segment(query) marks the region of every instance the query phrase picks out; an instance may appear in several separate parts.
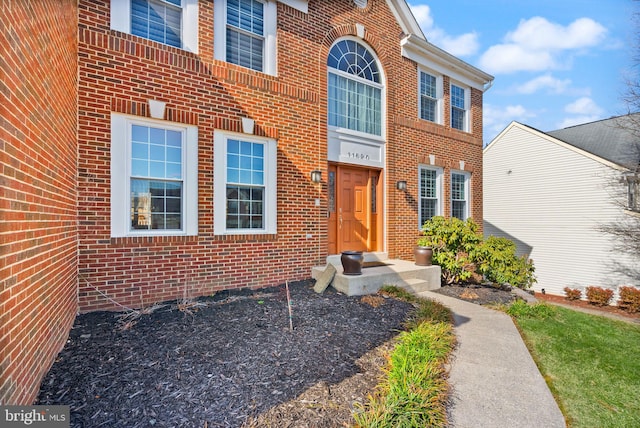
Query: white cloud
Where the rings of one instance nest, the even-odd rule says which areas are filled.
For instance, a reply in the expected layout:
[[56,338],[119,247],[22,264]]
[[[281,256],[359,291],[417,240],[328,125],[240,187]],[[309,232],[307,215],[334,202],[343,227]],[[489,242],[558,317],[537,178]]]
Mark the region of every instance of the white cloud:
[[469,56],[478,52],[479,48],[478,33],[471,32],[456,36],[449,35],[442,29],[434,25],[434,20],[431,14],[430,6],[426,5],[409,5],[418,23],[429,41],[440,48],[455,56]]
[[528,81],[516,87],[515,92],[522,94],[532,94],[542,90],[546,89],[553,93],[558,94],[565,93],[571,84],[571,79],[566,79],[562,80],[555,78],[549,74],[545,74]]
[[510,105],[503,107],[496,107],[492,105],[484,104],[483,110],[484,140],[487,142],[491,140],[504,129],[507,125],[513,121],[517,121],[523,123],[527,123],[527,120],[536,116],[536,114],[528,110],[523,105]]
[[596,116],[603,114],[604,110],[597,105],[591,98],[587,97],[582,97],[564,107],[564,111],[571,114],[583,115]]
[[511,44],[503,44],[490,47],[481,57],[479,62],[480,68],[494,74],[505,73],[510,73],[520,71],[541,71],[556,68],[556,61],[550,52],[528,50],[519,45]]
[[564,128],[576,125],[588,123],[602,119],[605,110],[600,107],[589,97],[582,97],[569,104],[565,105],[564,110],[567,113],[575,116],[566,117],[557,124],[558,129]]
[[432,28],[434,23],[433,19],[431,15],[430,7],[427,5],[409,5],[413,14],[417,21],[420,26],[424,31]]
[[507,33],[504,39],[504,43],[492,46],[481,56],[479,63],[481,68],[495,74],[523,71],[541,71],[561,68],[583,49],[600,45],[604,40],[608,29],[590,18],[579,18],[567,26],[563,26],[549,21],[541,17],[534,17],[527,20],[521,20],[517,28],[513,31]]
[[607,32],[606,28],[590,18],[580,18],[565,27],[548,21],[544,18],[540,17],[534,17],[528,20],[521,20],[516,30],[508,33],[505,37],[505,41],[516,44],[523,47],[536,50],[568,50],[594,46],[602,42]]

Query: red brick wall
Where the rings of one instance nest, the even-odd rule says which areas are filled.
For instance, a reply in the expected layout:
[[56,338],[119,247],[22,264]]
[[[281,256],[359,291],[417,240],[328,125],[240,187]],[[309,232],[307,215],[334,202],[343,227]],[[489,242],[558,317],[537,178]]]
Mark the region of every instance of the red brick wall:
[[[387,83],[387,231],[389,256],[409,258],[417,233],[417,163],[433,153],[444,166],[455,165],[462,159],[473,173],[473,216],[481,219],[481,93],[473,93],[474,133],[455,132],[446,127],[417,120],[417,65],[401,57],[399,44],[401,31],[384,0],[374,0],[362,11],[350,1],[310,1],[308,15],[278,3],[278,77],[272,77],[213,60],[213,7],[211,1],[200,1],[199,55],[193,54],[109,29],[109,0],[80,0],[79,63],[79,296],[81,310],[114,309],[116,303],[135,307],[163,300],[208,294],[220,289],[267,286],[310,277],[310,267],[323,262],[327,251],[326,186],[320,190],[310,182],[309,171],[319,168],[327,178],[326,107],[326,59],[329,46],[342,35],[356,35],[356,22],[365,26],[365,39],[382,61]],[[149,98],[167,101],[168,119],[199,126],[199,234],[193,237],[110,238],[110,113],[115,112],[147,116],[146,102]],[[257,134],[278,138],[278,234],[265,236],[216,236],[213,232],[213,213],[215,209],[213,194],[213,134],[216,129],[239,131],[242,115],[256,119]],[[408,197],[395,190],[395,182],[402,179],[409,183]],[[315,198],[321,198],[321,208],[314,206]],[[445,179],[445,199],[448,183]]]
[[77,10],[74,0],[15,0],[0,3],[0,286],[0,404],[30,404],[36,398],[41,380],[65,342],[77,310],[76,142]]

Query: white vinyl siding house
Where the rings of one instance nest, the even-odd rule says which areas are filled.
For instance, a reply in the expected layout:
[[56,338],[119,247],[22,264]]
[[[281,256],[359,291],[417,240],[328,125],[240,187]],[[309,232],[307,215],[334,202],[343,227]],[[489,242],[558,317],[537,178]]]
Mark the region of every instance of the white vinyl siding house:
[[629,284],[628,279],[617,275],[613,263],[625,260],[625,256],[616,251],[615,244],[609,236],[600,231],[599,227],[627,214],[616,204],[613,192],[620,190],[624,195],[625,188],[612,186],[613,180],[620,175],[622,168],[614,163],[573,146],[542,132],[518,123],[513,122],[484,149],[484,236],[495,235],[512,239],[518,244],[520,254],[528,253],[534,263],[538,282],[532,287],[537,291],[544,289],[548,294],[564,295],[563,287],[582,288],[589,286],[614,287]]

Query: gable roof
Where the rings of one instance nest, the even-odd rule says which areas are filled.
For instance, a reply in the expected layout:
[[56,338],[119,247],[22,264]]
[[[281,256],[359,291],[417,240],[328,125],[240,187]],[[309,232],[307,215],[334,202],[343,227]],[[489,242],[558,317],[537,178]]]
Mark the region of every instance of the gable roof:
[[569,127],[545,133],[546,134],[575,147],[619,165],[632,170],[637,170],[640,163],[640,113],[636,113]]

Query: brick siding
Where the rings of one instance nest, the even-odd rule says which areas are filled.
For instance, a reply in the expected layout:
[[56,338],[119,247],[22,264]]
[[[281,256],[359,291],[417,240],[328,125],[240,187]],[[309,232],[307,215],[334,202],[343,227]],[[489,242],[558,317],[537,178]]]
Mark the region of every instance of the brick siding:
[[[465,133],[417,120],[417,65],[400,56],[399,41],[402,32],[384,0],[372,0],[363,11],[349,1],[323,2],[310,0],[308,15],[278,2],[278,77],[268,76],[213,59],[213,7],[210,1],[200,2],[198,55],[109,29],[109,1],[80,1],[79,60],[79,301],[81,310],[113,309],[116,304],[137,307],[162,300],[210,294],[222,289],[268,286],[310,277],[310,267],[322,263],[327,253],[326,182],[320,193],[309,179],[309,171],[320,168],[327,178],[326,59],[331,44],[341,36],[357,36],[356,22],[365,26],[365,40],[382,62],[387,84],[387,166],[386,171],[388,252],[391,257],[409,258],[417,235],[417,201],[408,195],[417,195],[417,163],[432,153],[445,166],[444,201],[449,197],[449,170],[462,160],[472,172],[472,216],[481,219],[482,93],[472,91],[473,133]],[[199,137],[199,234],[193,237],[110,238],[110,114],[115,111],[145,117],[147,99],[167,101],[168,116],[174,121],[198,125]],[[278,234],[263,236],[218,236],[213,232],[213,213],[215,209],[213,193],[213,134],[216,129],[239,131],[241,116],[254,118],[258,134],[278,138]],[[406,195],[395,190],[396,180],[406,180],[410,185]],[[319,196],[321,208],[313,203]]]
[[38,392],[40,381],[51,365],[55,356],[64,345],[77,310],[77,263],[76,164],[77,138],[76,134],[77,10],[74,0],[50,0],[28,1],[14,0],[0,6],[0,187],[0,404],[32,404]]
[[[385,79],[386,166],[383,171],[386,250],[392,258],[411,259],[418,228],[418,165],[435,156],[435,164],[443,168],[443,212],[449,212],[450,172],[463,162],[471,174],[471,214],[481,225],[482,211],[482,92],[471,90],[471,133],[462,132],[418,119],[417,64],[401,56],[399,43],[403,33],[384,0],[370,0],[363,10],[350,1],[310,0],[308,15],[278,2],[278,76],[270,76],[213,59],[213,1],[200,0],[198,55],[110,29],[110,0],[45,0],[33,2],[14,1],[0,7],[0,45],[3,71],[1,123],[2,184],[0,230],[3,236],[0,329],[0,403],[26,403],[34,400],[41,377],[64,342],[76,311],[108,310],[149,305],[155,302],[210,294],[223,289],[270,286],[310,277],[311,266],[324,263],[327,252],[327,184],[311,184],[310,171],[320,169],[327,178],[327,55],[332,43],[344,36],[356,36],[364,27],[364,41],[380,59]],[[198,126],[198,236],[111,238],[111,113],[148,117],[149,98],[167,102],[165,121]],[[256,135],[277,139],[277,233],[267,235],[215,235],[213,229],[214,207],[214,130],[241,132],[241,117],[252,117],[256,124]],[[449,124],[448,76],[444,76],[444,124]],[[397,180],[407,180],[407,193],[395,189]]]

